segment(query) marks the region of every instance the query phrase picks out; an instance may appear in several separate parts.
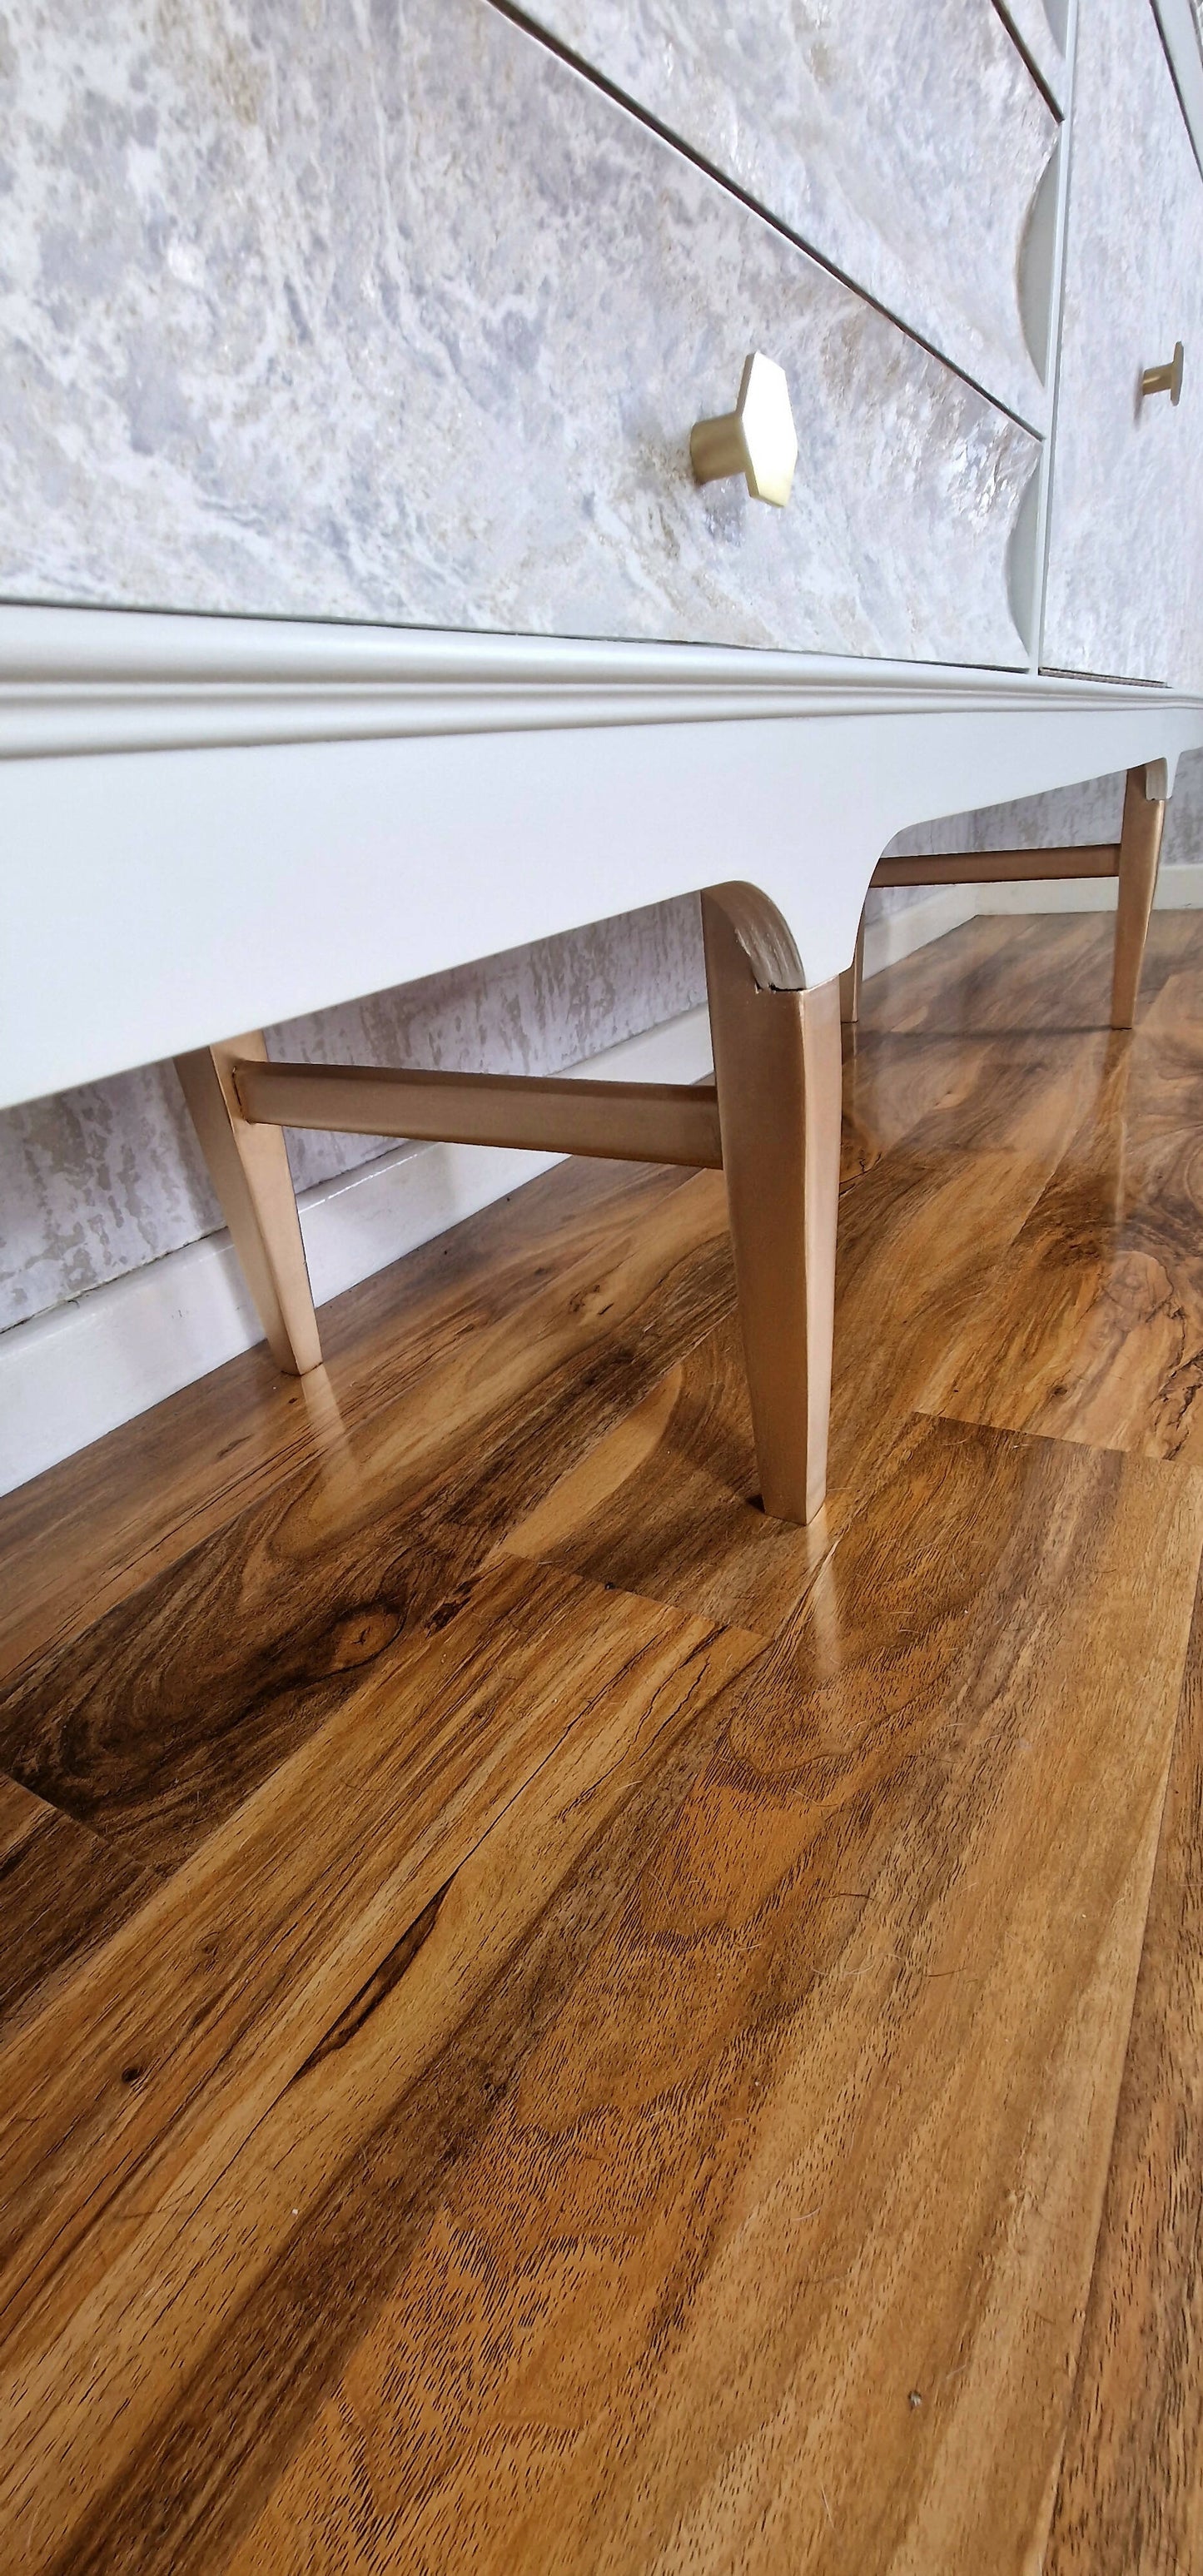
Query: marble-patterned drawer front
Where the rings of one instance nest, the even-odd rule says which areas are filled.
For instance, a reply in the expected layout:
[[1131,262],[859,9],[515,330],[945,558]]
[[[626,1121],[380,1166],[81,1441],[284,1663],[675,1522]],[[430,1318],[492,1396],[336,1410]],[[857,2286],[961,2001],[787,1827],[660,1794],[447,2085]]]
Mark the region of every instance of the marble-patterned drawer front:
[[[1038,449],[1027,432],[486,0],[396,0],[387,12],[340,0],[301,10],[277,0],[162,11],[141,0],[29,0],[6,57],[8,191],[0,248],[5,416],[0,432],[0,587],[8,596],[616,637],[688,639],[1002,664],[1024,659],[1007,602],[1007,543]],[[758,345],[787,369],[802,447],[792,499],[783,512],[752,502],[737,482],[696,489],[687,454],[691,422],[732,404],[746,350]]]
[[1057,140],[1057,121],[990,0],[926,0],[916,8],[892,0],[704,0],[534,0],[533,14],[542,25],[939,351],[1038,428],[1046,418],[1046,389],[1025,337],[1020,306],[1020,267],[1033,198]]
[[[1053,473],[1050,547],[1042,659],[1048,667],[1203,686],[1203,183],[1183,121],[1149,0],[1093,0],[1080,12],[1061,366]],[[1182,398],[1176,409],[1164,393],[1141,399],[1141,371],[1169,360],[1179,339],[1187,352]]]
[[1052,98],[1063,105],[1066,86],[1066,38],[1069,0],[997,0],[1001,15],[1011,28]]

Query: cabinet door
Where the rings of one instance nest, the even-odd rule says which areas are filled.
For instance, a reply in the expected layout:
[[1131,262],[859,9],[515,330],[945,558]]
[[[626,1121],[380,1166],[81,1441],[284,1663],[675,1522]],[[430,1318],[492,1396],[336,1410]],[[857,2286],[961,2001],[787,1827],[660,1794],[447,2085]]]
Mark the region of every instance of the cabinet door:
[[[12,131],[4,233],[13,425],[0,439],[0,585],[18,596],[586,636],[675,639],[1002,664],[1024,660],[1007,601],[1007,545],[1038,448],[1027,431],[537,39],[481,0],[394,0],[388,10],[212,0],[206,12],[97,12],[89,0],[45,0],[41,46],[27,49]],[[697,487],[689,465],[692,422],[730,409],[749,349],[785,368],[801,445],[792,498],[784,510],[753,501],[739,478]]]
[[825,259],[1021,417],[1040,428],[1046,415],[1042,345],[1033,357],[1021,317],[1021,267],[1033,199],[1057,140],[1058,122],[991,0],[927,0],[909,8],[894,0],[689,0],[534,0],[535,19]]
[[[1148,0],[1084,0],[1079,22],[1062,338],[1042,659],[1048,668],[1203,686],[1203,186]],[[1182,400],[1176,409],[1165,392],[1141,397],[1142,371],[1169,360],[1179,339],[1186,348]]]

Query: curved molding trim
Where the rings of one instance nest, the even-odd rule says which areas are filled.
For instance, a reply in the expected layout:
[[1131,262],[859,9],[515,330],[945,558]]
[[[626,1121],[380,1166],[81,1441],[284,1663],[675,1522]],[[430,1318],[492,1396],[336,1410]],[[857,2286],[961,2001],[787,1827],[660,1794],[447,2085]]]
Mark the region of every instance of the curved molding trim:
[[0,759],[455,734],[848,715],[1118,707],[1195,705],[1197,701],[1133,684],[674,644],[644,645],[35,605],[0,605]]

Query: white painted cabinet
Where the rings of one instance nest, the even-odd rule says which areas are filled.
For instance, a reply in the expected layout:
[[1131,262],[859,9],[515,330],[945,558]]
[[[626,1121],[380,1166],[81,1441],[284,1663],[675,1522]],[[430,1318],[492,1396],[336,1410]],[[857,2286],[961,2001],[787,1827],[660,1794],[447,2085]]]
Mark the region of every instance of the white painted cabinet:
[[[1050,668],[1203,687],[1203,185],[1149,0],[1083,0],[1079,23],[1060,373],[1054,456],[1043,661]],[[1169,360],[1179,340],[1186,350],[1181,401],[1176,408],[1165,392],[1141,397],[1142,371]]]

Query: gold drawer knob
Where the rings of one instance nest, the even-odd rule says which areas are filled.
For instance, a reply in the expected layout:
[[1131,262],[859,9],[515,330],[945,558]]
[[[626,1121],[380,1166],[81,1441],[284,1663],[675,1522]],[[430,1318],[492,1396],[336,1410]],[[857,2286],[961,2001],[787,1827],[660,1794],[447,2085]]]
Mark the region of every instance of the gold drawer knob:
[[755,352],[746,358],[735,411],[730,414],[697,422],[691,431],[690,450],[695,477],[699,484],[743,473],[751,497],[783,508],[788,501],[798,454],[798,445],[785,375],[779,364]]
[[1141,387],[1142,397],[1168,390],[1172,405],[1177,406],[1181,400],[1184,354],[1183,344],[1180,340],[1175,346],[1173,357],[1170,363],[1146,369],[1142,374]]

